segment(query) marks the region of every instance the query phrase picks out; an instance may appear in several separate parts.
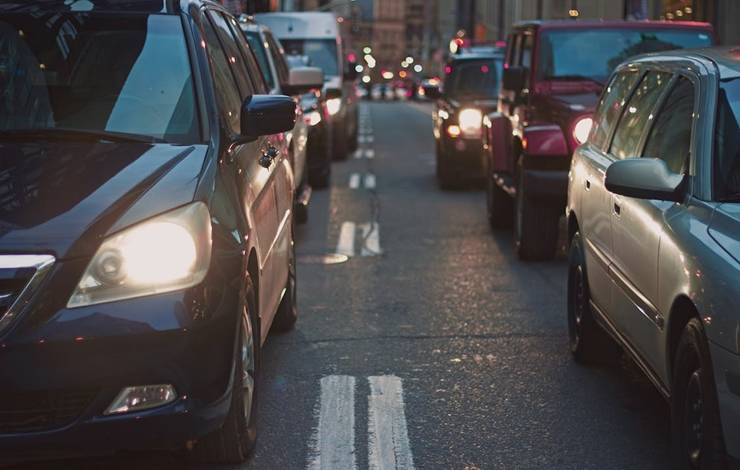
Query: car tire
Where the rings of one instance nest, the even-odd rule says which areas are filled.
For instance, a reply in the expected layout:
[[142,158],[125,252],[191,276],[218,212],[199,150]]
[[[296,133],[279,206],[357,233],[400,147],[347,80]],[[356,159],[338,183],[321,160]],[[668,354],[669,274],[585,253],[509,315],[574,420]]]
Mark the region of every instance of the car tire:
[[[308,222],[308,208],[307,204],[300,204],[296,202],[294,205],[295,222],[299,224],[304,224]],[[307,168],[304,168],[301,184],[299,186],[296,197],[304,192],[308,188],[309,184],[308,179],[308,173]]]
[[296,266],[295,243],[291,235],[291,243],[289,260],[288,265],[288,278],[286,282],[285,291],[272,324],[272,330],[277,333],[290,331],[294,328],[298,318],[297,297],[297,279]]
[[567,296],[567,314],[569,338],[569,349],[575,361],[582,364],[615,364],[621,355],[621,349],[607,333],[595,321],[590,302],[590,295],[583,248],[580,232],[576,232],[572,239],[569,252],[568,283]]
[[499,186],[494,180],[493,176],[489,174],[486,179],[487,215],[490,227],[495,230],[510,228],[513,220],[513,201],[510,195]]
[[442,150],[441,145],[437,142],[436,151],[436,176],[440,189],[446,190],[457,189],[459,182],[449,167],[448,161],[449,157],[447,153]]
[[560,212],[545,201],[537,201],[529,194],[525,182],[524,171],[520,166],[515,202],[515,250],[519,259],[525,261],[542,261],[552,259],[555,255],[558,240]]
[[697,318],[692,318],[685,327],[675,353],[672,379],[671,420],[674,467],[678,470],[723,470],[727,468],[727,461],[716,390],[708,344],[701,321]]
[[257,421],[258,385],[260,358],[260,336],[257,328],[255,328],[256,310],[255,292],[250,279],[248,277],[245,299],[242,303],[238,342],[234,359],[231,398],[229,410],[222,427],[198,441],[193,451],[195,458],[203,463],[222,464],[242,464],[248,457],[255,445],[257,436]]
[[346,160],[349,154],[348,147],[348,140],[346,134],[346,128],[343,123],[334,128],[334,139],[333,156],[334,160]]

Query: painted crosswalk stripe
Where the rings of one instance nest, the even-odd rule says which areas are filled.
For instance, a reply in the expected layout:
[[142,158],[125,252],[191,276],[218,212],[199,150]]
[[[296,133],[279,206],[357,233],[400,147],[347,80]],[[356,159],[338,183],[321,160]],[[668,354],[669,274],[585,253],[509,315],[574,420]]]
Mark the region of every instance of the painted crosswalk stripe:
[[374,174],[366,174],[364,180],[364,184],[365,188],[370,189],[374,189],[376,186],[376,178]]
[[354,222],[344,222],[341,227],[336,253],[348,256],[354,256],[354,245],[356,226]]
[[370,470],[405,470],[414,468],[413,459],[408,434],[404,408],[402,380],[394,375],[368,377],[370,392],[368,399],[368,462]]
[[328,470],[343,469],[352,470],[357,468],[355,449],[355,378],[350,376],[331,375],[321,378],[321,400],[317,418],[318,424],[314,431],[313,439],[311,443],[307,468],[311,470]]
[[359,225],[362,232],[362,238],[364,243],[360,251],[361,256],[378,256],[382,254],[380,246],[380,227],[378,223],[367,223]]
[[350,176],[349,183],[349,187],[352,189],[358,189],[360,184],[360,175],[357,173],[352,173]]

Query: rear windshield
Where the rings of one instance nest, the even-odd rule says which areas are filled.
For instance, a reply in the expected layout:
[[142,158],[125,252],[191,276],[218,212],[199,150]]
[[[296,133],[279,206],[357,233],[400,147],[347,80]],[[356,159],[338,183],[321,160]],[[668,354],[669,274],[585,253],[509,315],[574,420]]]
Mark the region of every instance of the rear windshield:
[[64,13],[49,15],[4,15],[0,20],[0,132],[53,129],[70,129],[78,131],[103,131],[149,137],[177,143],[191,143],[199,140],[198,123],[189,58],[180,17],[164,15],[115,15]]
[[716,146],[715,179],[717,183],[717,190],[719,198],[730,197],[737,199],[740,195],[740,78],[721,83],[720,87],[718,117],[716,128]]
[[451,98],[464,99],[496,99],[499,91],[501,73],[504,61],[500,60],[489,59],[487,60],[468,60],[459,62],[450,66],[450,72],[445,81],[444,87],[444,91],[447,96]]
[[537,75],[540,80],[568,80],[589,79],[604,83],[616,66],[630,57],[644,53],[686,48],[694,48],[710,46],[713,40],[711,35],[704,31],[663,29],[657,30],[613,29],[576,30],[543,31],[540,46]]
[[279,39],[287,55],[304,55],[308,57],[312,65],[322,69],[326,77],[339,76],[339,71],[336,39]]

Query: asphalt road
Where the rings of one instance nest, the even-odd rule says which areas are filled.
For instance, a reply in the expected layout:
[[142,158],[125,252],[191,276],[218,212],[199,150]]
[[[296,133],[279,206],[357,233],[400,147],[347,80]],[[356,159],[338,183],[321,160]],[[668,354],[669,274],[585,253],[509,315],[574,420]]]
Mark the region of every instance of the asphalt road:
[[[331,189],[313,193],[309,223],[298,230],[300,320],[294,332],[269,338],[264,350],[258,445],[246,469],[381,468],[470,469],[669,469],[668,417],[666,404],[626,359],[620,367],[588,368],[573,364],[568,352],[565,319],[566,262],[563,255],[553,262],[525,264],[514,259],[510,233],[492,233],[486,222],[484,194],[479,190],[444,192],[435,183],[430,104],[363,103],[363,141],[358,157],[335,163]],[[50,468],[182,468],[187,465],[177,457],[159,454],[49,463]],[[346,263],[320,265],[320,256],[338,252],[350,255]]]

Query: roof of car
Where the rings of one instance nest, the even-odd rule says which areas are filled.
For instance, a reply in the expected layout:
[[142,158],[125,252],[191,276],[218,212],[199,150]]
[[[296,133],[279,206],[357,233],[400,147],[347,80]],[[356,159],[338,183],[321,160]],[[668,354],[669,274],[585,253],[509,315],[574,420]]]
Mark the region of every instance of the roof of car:
[[176,13],[187,10],[189,4],[209,4],[219,8],[223,8],[220,4],[210,0],[0,0],[0,11],[4,12],[29,13],[42,11],[69,11],[82,13],[92,11],[119,12],[144,13]]
[[548,29],[586,29],[609,28],[681,28],[713,30],[712,25],[704,22],[680,21],[624,20],[529,20],[516,23],[513,28],[525,28],[530,27]]
[[717,47],[698,49],[665,51],[643,55],[635,58],[633,62],[644,63],[666,58],[688,58],[709,60],[716,65],[719,72],[719,79],[729,79],[740,78],[740,46],[725,46],[723,47]]

